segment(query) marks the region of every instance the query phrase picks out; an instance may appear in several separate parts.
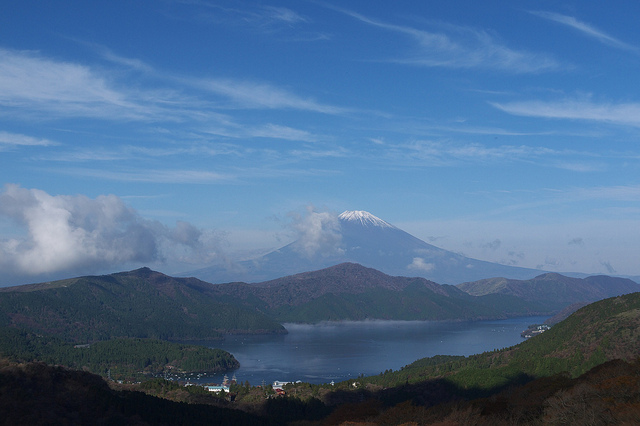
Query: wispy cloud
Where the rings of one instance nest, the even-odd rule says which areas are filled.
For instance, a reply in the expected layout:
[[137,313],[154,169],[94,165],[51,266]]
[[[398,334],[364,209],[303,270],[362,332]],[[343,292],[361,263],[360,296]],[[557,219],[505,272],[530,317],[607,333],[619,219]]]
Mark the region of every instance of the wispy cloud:
[[58,143],[47,139],[42,139],[20,134],[11,133],[3,131],[0,131],[0,148],[2,145],[19,146],[50,146],[59,145]]
[[297,160],[315,160],[323,158],[329,159],[344,158],[350,158],[354,157],[354,153],[343,147],[336,147],[332,149],[331,148],[323,149],[307,149],[303,150],[301,149],[288,151],[287,154],[288,157],[293,158]]
[[350,111],[345,108],[324,104],[310,98],[303,98],[287,90],[265,83],[220,78],[222,79],[208,79],[198,81],[194,80],[189,83],[211,92],[226,97],[232,101],[236,107],[262,109],[287,109],[302,110],[328,114],[342,114]]
[[[83,65],[46,58],[36,52],[16,51],[0,48],[0,107],[5,115],[11,114],[24,118],[32,117],[54,119],[72,117],[95,118],[109,120],[150,121],[162,120],[170,122],[183,121],[229,121],[228,117],[220,114],[214,109],[290,109],[326,114],[343,114],[351,111],[345,108],[322,103],[308,97],[302,97],[290,91],[270,84],[223,78],[194,79],[162,74],[143,62],[136,59],[120,57],[107,49],[94,46],[105,59],[128,68],[147,72],[164,86],[148,88],[145,81],[123,81],[121,75]],[[194,89],[205,90],[205,94],[189,95]],[[211,99],[212,94],[227,100],[224,106],[220,99]]]
[[569,119],[595,121],[612,123],[613,124],[640,127],[640,103],[596,103],[588,99],[563,99],[554,101],[526,101],[502,103],[490,102],[491,105],[507,113],[520,116],[538,117],[560,119]]
[[276,159],[272,159],[266,164],[258,164],[254,161],[248,161],[246,164],[232,167],[218,166],[211,166],[213,170],[201,169],[197,170],[191,169],[156,169],[126,168],[112,169],[80,167],[55,168],[43,169],[49,172],[54,173],[86,178],[91,178],[124,182],[182,184],[200,184],[204,185],[225,184],[232,184],[243,185],[257,179],[262,180],[266,179],[291,178],[305,176],[324,176],[337,174],[336,170],[302,167],[291,167],[290,164],[300,160],[299,158],[279,160],[283,155],[276,155]]
[[203,134],[222,136],[226,138],[242,139],[257,138],[266,138],[280,140],[310,142],[314,142],[318,140],[318,136],[308,131],[287,126],[271,123],[260,125],[242,125],[235,123],[228,122],[226,126],[219,125],[202,130]]
[[[365,153],[359,154],[377,167],[395,169],[402,167],[422,168],[429,167],[457,167],[461,165],[478,165],[482,166],[513,163],[536,164],[545,168],[552,168],[581,173],[588,173],[605,171],[611,167],[610,159],[614,159],[626,161],[637,156],[632,153],[626,152],[610,152],[606,154],[587,150],[557,149],[543,146],[523,145],[490,145],[479,143],[468,143],[452,140],[415,140],[404,143],[386,143],[382,145],[374,145]],[[345,153],[345,156],[358,156],[355,152]]]
[[[31,158],[45,164],[58,163],[77,163],[92,164],[97,167],[84,166],[74,167],[43,166],[45,170],[57,173],[119,181],[162,183],[176,182],[196,184],[243,183],[251,179],[261,179],[268,177],[323,175],[336,172],[316,169],[309,162],[323,158],[354,157],[354,152],[340,146],[319,142],[314,134],[278,125],[265,126],[240,130],[236,133],[224,135],[225,139],[238,139],[237,143],[213,141],[220,133],[215,130],[184,134],[166,140],[164,145],[150,147],[130,145],[103,147],[65,147],[47,155],[41,154]],[[205,161],[201,169],[194,168],[187,170],[145,168],[145,164],[154,164],[168,157],[175,159],[188,159],[189,163]],[[277,141],[300,142],[292,144],[278,144]],[[106,171],[102,163],[114,163]],[[262,139],[267,139],[269,143],[263,143]],[[253,138],[253,143],[246,143]]]
[[193,147],[182,147],[154,148],[128,145],[119,147],[75,147],[74,149],[62,151],[44,156],[36,157],[38,160],[45,161],[68,162],[104,162],[113,161],[120,162],[128,160],[138,161],[144,159],[182,155],[187,154],[202,155],[204,150]]
[[209,184],[213,183],[226,182],[237,180],[237,176],[234,174],[202,170],[150,169],[142,170],[122,170],[120,171],[114,170],[81,168],[70,168],[66,169],[56,169],[51,171],[59,173],[110,180],[129,182],[164,183]]
[[300,14],[289,8],[272,6],[260,6],[252,7],[248,6],[244,8],[228,7],[211,2],[196,0],[182,0],[176,2],[201,8],[199,10],[209,10],[218,13],[213,15],[209,14],[200,14],[201,19],[217,22],[223,21],[228,24],[229,23],[259,26],[275,26],[284,24],[288,25],[309,22],[308,18]]
[[170,83],[176,83],[185,87],[194,88],[224,97],[230,100],[233,104],[226,106],[216,105],[221,108],[280,109],[292,109],[309,111],[327,114],[341,114],[353,111],[346,108],[320,103],[314,99],[300,96],[286,89],[264,82],[227,78],[209,78],[203,79],[182,77],[174,75],[169,75],[155,69],[139,59],[123,57],[103,46],[95,45],[94,48],[105,60],[151,74]]
[[223,26],[241,29],[244,32],[252,32],[259,36],[275,37],[289,41],[300,42],[312,42],[330,39],[330,35],[312,29],[313,19],[306,15],[302,14],[291,8],[278,6],[274,6],[234,2],[234,7],[212,2],[192,0],[173,1],[191,7],[174,9],[175,14],[166,15],[173,19],[179,16],[185,19],[218,26]]
[[599,172],[607,170],[609,166],[603,162],[583,161],[579,161],[572,159],[573,160],[559,161],[554,161],[549,165],[551,165],[557,168],[577,172]]
[[288,24],[292,24],[308,22],[310,20],[291,9],[283,7],[265,6],[263,8],[264,13],[259,15],[271,20],[275,22],[283,22]]
[[403,144],[385,146],[383,149],[385,161],[393,159],[420,165],[445,166],[461,162],[518,161],[530,161],[535,159],[578,154],[574,152],[560,151],[549,148],[523,145],[513,145],[489,146],[478,143],[459,144],[459,143],[422,140]]
[[492,127],[462,126],[448,126],[450,127],[442,126],[433,126],[430,128],[437,130],[441,130],[449,132],[478,135],[514,136],[537,136],[552,135],[556,132],[546,131],[538,131],[532,132],[518,131],[500,128]]
[[616,186],[601,186],[586,188],[579,188],[571,191],[570,194],[572,199],[581,200],[611,200],[636,202],[640,201],[640,185],[620,185]]
[[586,36],[593,38],[602,43],[619,49],[628,50],[638,52],[638,48],[622,41],[584,22],[580,21],[574,17],[546,11],[531,11],[530,13],[545,19],[568,26]]
[[[175,98],[175,92],[166,90],[160,91],[149,90],[143,91],[126,90],[117,88],[110,75],[87,66],[43,57],[38,52],[16,51],[0,48],[0,108],[4,108],[4,114],[26,116],[38,113],[37,118],[88,117],[92,118],[126,120],[147,120],[160,117],[174,122],[181,106],[186,105],[186,101]],[[43,117],[42,112],[48,114]]]
[[307,131],[293,128],[287,126],[283,126],[270,123],[249,131],[249,134],[254,137],[269,138],[284,140],[313,142],[317,140],[316,136]]
[[417,44],[412,55],[393,60],[395,62],[431,67],[496,69],[509,72],[524,73],[533,73],[553,70],[560,67],[558,61],[546,54],[540,54],[509,48],[487,32],[464,27],[449,25],[450,32],[434,32],[418,29],[413,27],[393,24],[368,17],[353,11],[331,6],[326,6],[366,24],[408,36],[414,40]]
[[105,59],[111,62],[122,65],[128,68],[133,69],[140,71],[145,72],[155,73],[155,70],[150,65],[139,59],[135,58],[130,58],[119,55],[112,50],[104,46],[94,44],[90,44],[93,48],[97,50],[100,55]]
[[[544,188],[530,194],[528,198],[534,199],[533,200],[509,205],[493,210],[490,214],[498,214],[511,213],[515,211],[523,211],[541,208],[547,206],[551,206],[573,204],[587,202],[596,202],[601,203],[605,201],[626,202],[633,203],[634,208],[640,200],[640,185],[620,185],[618,186],[607,186],[579,187],[559,189]],[[637,212],[635,210],[630,212],[634,217]]]

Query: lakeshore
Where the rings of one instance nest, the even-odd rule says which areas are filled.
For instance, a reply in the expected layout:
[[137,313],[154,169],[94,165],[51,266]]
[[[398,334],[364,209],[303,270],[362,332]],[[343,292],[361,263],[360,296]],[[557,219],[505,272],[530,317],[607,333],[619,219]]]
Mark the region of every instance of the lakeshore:
[[[466,356],[511,346],[522,342],[521,332],[533,323],[543,323],[546,318],[537,316],[500,320],[457,322],[439,321],[371,321],[326,323],[311,325],[285,324],[288,334],[272,335],[228,335],[223,341],[197,342],[199,344],[228,351],[240,362],[241,368],[225,373],[229,375],[235,374],[240,382],[249,381],[252,386],[272,383],[276,381],[301,381],[315,384],[345,381],[363,375],[376,375],[389,369],[396,370],[418,359],[438,355],[462,355]],[[224,373],[191,378],[194,383],[222,383]]]

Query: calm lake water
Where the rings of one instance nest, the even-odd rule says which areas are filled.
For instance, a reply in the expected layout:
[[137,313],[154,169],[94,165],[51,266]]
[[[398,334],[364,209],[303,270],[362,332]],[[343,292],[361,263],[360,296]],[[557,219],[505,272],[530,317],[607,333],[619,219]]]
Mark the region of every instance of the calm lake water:
[[[220,348],[232,353],[241,365],[240,369],[227,373],[230,379],[234,374],[239,382],[249,381],[251,385],[269,384],[276,380],[285,381],[302,381],[316,384],[343,381],[361,375],[375,375],[388,369],[396,370],[420,358],[437,355],[470,355],[511,346],[522,342],[520,334],[530,324],[542,323],[548,317],[526,317],[503,320],[466,322],[379,321],[332,323],[312,325],[285,324],[288,335],[245,335],[227,336],[224,341],[197,343],[214,348]],[[222,382],[223,374],[192,380],[196,382]]]

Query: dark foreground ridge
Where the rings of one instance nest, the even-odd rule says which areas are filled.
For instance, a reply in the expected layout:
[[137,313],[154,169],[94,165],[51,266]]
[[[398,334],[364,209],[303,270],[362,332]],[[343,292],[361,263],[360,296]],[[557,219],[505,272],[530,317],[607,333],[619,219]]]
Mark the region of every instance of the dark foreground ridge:
[[215,424],[252,425],[277,424],[265,418],[249,414],[243,411],[203,404],[188,404],[155,397],[139,392],[113,389],[100,377],[86,372],[70,370],[60,367],[54,367],[39,363],[15,364],[3,362],[0,365],[0,417],[4,425],[51,425],[55,424],[92,425],[106,424],[119,425],[207,425]]

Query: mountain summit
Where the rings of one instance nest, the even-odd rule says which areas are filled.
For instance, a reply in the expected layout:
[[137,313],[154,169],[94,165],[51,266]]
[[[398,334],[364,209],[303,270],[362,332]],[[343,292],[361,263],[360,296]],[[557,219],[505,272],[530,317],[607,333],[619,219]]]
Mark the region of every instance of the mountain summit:
[[345,211],[338,216],[338,218],[342,223],[354,222],[366,227],[369,226],[375,226],[383,228],[396,228],[394,226],[368,212],[364,211]]
[[324,232],[313,232],[313,239],[303,237],[283,247],[258,258],[229,265],[216,265],[180,275],[193,276],[209,282],[218,283],[236,281],[259,282],[304,272],[313,271],[348,262],[355,263],[378,270],[388,275],[422,277],[443,284],[453,284],[495,277],[503,277],[515,279],[529,279],[538,275],[543,271],[509,266],[473,259],[436,247],[417,238],[368,212],[362,211],[346,211],[337,216],[337,221],[332,222],[332,227]]

